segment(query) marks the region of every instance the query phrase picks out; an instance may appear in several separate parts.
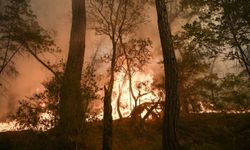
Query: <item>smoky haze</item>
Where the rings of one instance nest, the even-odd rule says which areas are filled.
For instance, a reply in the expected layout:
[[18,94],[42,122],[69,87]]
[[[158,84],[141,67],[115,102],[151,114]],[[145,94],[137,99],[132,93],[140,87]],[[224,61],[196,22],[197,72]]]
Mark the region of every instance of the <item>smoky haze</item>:
[[[41,84],[43,81],[49,79],[52,75],[32,57],[28,55],[24,55],[15,57],[16,67],[19,73],[17,77],[7,79],[8,81],[6,85],[6,89],[2,95],[0,99],[0,121],[4,121],[7,116],[15,111],[18,105],[18,101],[26,97],[27,96],[31,96],[33,93],[41,91],[43,87]],[[58,56],[52,59],[59,59],[66,56],[66,50],[68,46],[68,41],[70,26],[70,0],[31,0],[32,9],[37,16],[38,21],[42,27],[51,32],[54,33],[54,37],[57,45],[61,48],[63,52]]]
[[[53,75],[30,56],[25,55],[16,57],[15,59],[19,73],[17,77],[9,79],[7,90],[3,96],[1,96],[0,105],[0,121],[4,121],[4,120],[9,114],[14,113],[18,105],[18,101],[26,97],[27,96],[31,96],[33,93],[41,91],[43,89],[42,82],[49,79]],[[55,39],[56,44],[62,49],[62,53],[55,57],[50,61],[53,61],[62,58],[66,58],[68,50],[70,29],[71,25],[71,0],[31,0],[32,9],[37,16],[38,21],[43,28],[52,32]],[[157,25],[156,12],[154,7],[148,6],[146,13],[149,17],[147,22],[138,28],[137,35],[141,38],[149,38],[153,41],[152,48],[152,59],[149,65],[145,69],[146,72],[154,76],[154,80],[157,82],[162,82],[163,78],[163,67],[158,62],[162,60],[162,56],[160,42]],[[97,48],[99,45],[101,50],[101,51],[105,51],[109,47],[109,43],[104,40],[100,37],[96,36],[94,32],[88,29],[86,37],[86,47],[85,54],[86,58],[85,61],[88,61]],[[175,32],[180,28],[182,24],[182,20],[177,20],[172,24],[172,28]],[[104,70],[100,65],[98,70]]]

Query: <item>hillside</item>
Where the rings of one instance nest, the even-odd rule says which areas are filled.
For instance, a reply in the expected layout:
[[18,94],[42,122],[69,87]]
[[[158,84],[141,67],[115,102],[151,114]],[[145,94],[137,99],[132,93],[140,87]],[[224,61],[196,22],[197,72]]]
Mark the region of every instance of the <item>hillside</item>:
[[[192,114],[184,119],[180,119],[178,127],[178,134],[180,146],[180,149],[187,150],[245,150],[249,148],[250,144],[250,114]],[[138,122],[137,123],[133,122],[129,119],[115,120],[114,123],[113,150],[161,150],[161,121],[159,120],[147,122],[143,125]],[[31,131],[19,131],[15,132],[10,132],[0,133],[0,150],[9,149],[17,150],[22,149],[28,149],[32,150],[37,149],[56,149],[59,147],[55,147],[56,136],[51,131],[42,133],[38,133]],[[86,128],[87,129],[86,138],[86,150],[97,150],[101,149],[102,137],[102,122],[96,122],[94,123],[89,123]]]

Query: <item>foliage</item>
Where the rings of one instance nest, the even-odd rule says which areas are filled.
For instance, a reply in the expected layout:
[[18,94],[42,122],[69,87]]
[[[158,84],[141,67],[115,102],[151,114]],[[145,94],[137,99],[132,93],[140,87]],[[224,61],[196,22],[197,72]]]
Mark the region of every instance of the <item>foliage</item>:
[[137,29],[139,24],[145,22],[145,18],[144,11],[145,3],[142,2],[145,0],[132,1],[134,0],[116,0],[112,1],[106,0],[89,0],[88,7],[89,5],[89,19],[91,23],[91,28],[99,35],[106,35],[115,40],[118,40],[119,35],[126,35],[130,34]]
[[234,60],[234,59],[238,60],[244,69],[247,74],[250,75],[249,66],[250,68],[249,51],[250,42],[249,35],[250,35],[249,12],[250,5],[249,2],[242,0],[228,1],[220,0],[222,1],[212,0],[209,1],[205,0],[198,1],[188,0],[184,2],[186,6],[191,6],[197,13],[198,18],[193,22],[189,24],[185,25],[184,29],[188,32],[188,36],[193,39],[198,43],[199,43],[201,48],[205,48],[209,51],[214,53],[215,55],[220,53],[224,55],[226,59]]
[[[22,129],[26,128],[36,130],[46,130],[57,125],[59,118],[58,110],[59,98],[59,94],[61,86],[61,81],[54,77],[50,80],[43,83],[44,91],[40,93],[35,94],[30,97],[26,97],[26,99],[21,100],[17,112],[11,117],[17,120],[18,126]],[[82,76],[81,90],[82,96],[86,101],[87,104],[92,100],[96,99],[98,97],[97,93],[99,90],[97,83],[95,79],[95,70],[91,64],[88,64],[84,71],[84,76]],[[55,69],[61,68],[65,68],[62,60],[59,65],[54,65]],[[60,77],[63,71],[58,71],[58,74]],[[88,116],[93,114],[89,114],[89,110],[88,109]],[[87,106],[89,105],[84,105]]]
[[229,107],[225,109],[227,109],[228,110],[236,108],[236,110],[245,111],[243,110],[248,110],[250,107],[250,92],[249,94],[250,88],[250,84],[249,80],[246,79],[239,75],[229,74],[228,75],[221,79],[220,87],[222,88],[220,95],[221,95],[221,100],[227,103],[228,103]]
[[16,113],[16,114],[12,117],[18,121],[18,126],[22,129],[26,128],[36,130],[46,130],[50,128],[55,126],[59,118],[58,117],[58,103],[59,97],[60,83],[54,79],[52,79],[52,80],[43,84],[46,90],[41,93],[35,94],[31,97],[27,97],[26,99],[20,101],[19,107]]
[[[38,56],[42,54],[60,52],[59,48],[55,44],[52,38],[50,33],[41,27],[37,21],[34,13],[31,8],[29,0],[8,0],[3,3],[4,7],[0,14],[0,74],[5,73],[12,75],[13,73],[17,73],[13,59],[15,55],[27,53],[31,55],[46,67],[49,68],[49,66],[41,60]],[[52,69],[51,71],[55,74]]]
[[179,82],[180,98],[181,114],[185,115],[186,114],[190,111],[189,108],[190,103],[192,106],[192,110],[196,110],[197,108],[197,102],[194,98],[194,94],[197,89],[198,88],[193,88],[196,83],[196,79],[203,75],[208,73],[209,65],[211,58],[212,56],[213,58],[213,53],[210,52],[205,49],[204,50],[196,40],[189,37],[188,32],[189,31],[184,30],[184,31],[177,33],[174,37],[174,44],[176,51],[176,53],[179,57],[178,62]]
[[83,109],[86,110],[86,118],[89,120],[95,120],[96,112],[93,112],[91,107],[89,107],[89,103],[93,100],[100,98],[100,96],[101,95],[97,94],[101,89],[102,88],[99,88],[96,75],[96,71],[95,67],[97,67],[92,63],[96,60],[94,59],[93,58],[92,62],[87,65],[84,71],[84,74],[82,78],[81,85],[81,92],[82,96],[85,100],[86,105],[85,103],[86,108]]
[[[213,0],[209,1],[205,0],[198,1],[188,0],[183,0],[181,4],[185,8],[193,11],[193,21],[183,26],[184,31],[178,33],[175,37],[175,46],[178,51],[177,53],[181,55],[178,63],[180,76],[180,98],[182,110],[187,112],[189,111],[200,112],[204,104],[206,108],[213,110],[229,111],[230,109],[237,110],[246,110],[248,106],[247,102],[249,98],[246,96],[247,88],[249,91],[248,84],[249,81],[242,76],[247,73],[249,66],[249,26],[249,14],[246,8],[249,8],[249,4],[245,1],[219,1]],[[222,77],[212,73],[211,69],[213,69],[216,58],[223,56],[225,60],[232,60],[237,59],[245,69],[243,72],[234,74],[229,74]],[[244,90],[237,88],[234,91],[224,84],[230,80],[236,80],[237,77],[237,82],[234,82],[236,87],[242,87]],[[246,102],[243,104],[239,104],[237,100]],[[242,82],[246,83],[243,85],[240,83]]]
[[[104,96],[103,121],[104,125],[103,130],[103,149],[110,149],[112,142],[112,104],[111,106],[113,90],[115,79],[115,73],[117,68],[118,44],[121,43],[121,50],[123,50],[119,52],[124,52],[125,56],[125,61],[127,68],[128,74],[130,81],[130,92],[132,88],[131,85],[131,77],[132,75],[130,70],[130,66],[129,62],[124,43],[130,37],[134,34],[139,25],[145,22],[144,5],[143,0],[136,0],[138,1],[130,0],[115,0],[111,1],[107,0],[90,0],[88,4],[89,8],[89,18],[92,24],[91,27],[96,33],[98,35],[102,35],[108,37],[112,46],[111,52],[110,75],[108,84],[107,89],[104,85]],[[119,110],[119,97],[117,103],[119,116],[122,117],[122,116]]]
[[[120,44],[118,48],[118,52],[116,66],[116,70],[119,72],[127,72],[130,68],[131,74],[133,74],[138,71],[142,71],[146,64],[148,64],[152,56],[151,55],[150,48],[152,44],[152,41],[149,39],[133,39],[135,38],[131,39],[127,42],[122,45]],[[125,48],[125,51],[122,49]]]
[[207,76],[203,79],[198,81],[195,86],[199,89],[197,94],[196,92],[196,94],[199,98],[201,102],[203,102],[206,108],[210,109],[224,112],[231,111],[244,111],[249,110],[250,106],[249,100],[250,98],[249,92],[250,90],[250,84],[249,80],[244,77],[240,76],[242,75],[228,74],[220,79],[216,74],[212,74],[212,75]]

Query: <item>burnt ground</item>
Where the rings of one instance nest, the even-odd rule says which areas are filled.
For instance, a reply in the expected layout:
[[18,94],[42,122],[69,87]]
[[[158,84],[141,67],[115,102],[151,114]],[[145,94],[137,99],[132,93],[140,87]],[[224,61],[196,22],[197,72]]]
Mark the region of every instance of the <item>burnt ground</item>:
[[[181,150],[246,150],[250,149],[250,114],[191,114],[187,117],[181,118],[178,124],[178,139]],[[132,122],[129,118],[114,121],[113,138],[113,150],[161,150],[161,143],[162,121],[160,120],[149,121],[144,124],[140,124],[139,122]],[[49,132],[19,131],[14,132],[8,132],[0,133],[0,150],[10,149],[17,150],[37,150],[56,149],[55,144],[57,137],[49,131]],[[88,123],[86,129],[86,150],[101,150],[102,138],[102,122],[94,122],[92,123]]]

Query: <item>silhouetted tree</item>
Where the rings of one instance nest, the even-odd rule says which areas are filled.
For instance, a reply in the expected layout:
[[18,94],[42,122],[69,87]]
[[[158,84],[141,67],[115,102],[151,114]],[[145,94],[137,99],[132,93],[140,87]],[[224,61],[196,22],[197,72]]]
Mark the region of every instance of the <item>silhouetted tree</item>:
[[198,17],[198,19],[185,26],[190,38],[191,37],[198,42],[201,48],[205,48],[209,51],[211,51],[217,54],[223,54],[226,59],[233,60],[238,60],[247,76],[250,77],[250,61],[248,57],[248,48],[250,43],[249,36],[250,27],[249,20],[249,12],[250,4],[248,1],[240,0],[228,0],[214,1],[216,0],[206,1],[203,0],[199,1],[187,0],[185,4],[196,10]]
[[[196,96],[194,96],[196,102],[201,102],[203,106],[203,108],[208,109],[211,111],[224,112],[232,112],[234,111],[243,112],[249,109],[250,105],[249,101],[248,100],[250,97],[249,90],[249,85],[250,83],[248,79],[241,74],[237,75],[228,73],[230,74],[227,74],[222,77],[220,77],[216,74],[210,74],[200,79],[195,79],[197,80],[193,86],[197,89],[192,93]],[[198,110],[198,112],[201,111],[205,111],[203,110]]]
[[162,48],[164,64],[165,80],[166,97],[165,101],[165,105],[163,123],[163,142],[162,140],[163,148],[165,150],[174,150],[178,148],[178,143],[176,135],[176,125],[178,117],[179,106],[178,99],[178,76],[176,59],[174,50],[172,37],[168,18],[168,14],[166,4],[167,3],[163,0],[155,0],[157,13],[158,17],[158,25],[160,36]]
[[36,60],[57,77],[57,73],[54,71],[49,63],[39,57],[39,55],[59,52],[59,50],[56,46],[49,32],[42,28],[38,23],[29,3],[29,1],[25,0],[19,1],[21,0],[8,0],[3,3],[1,7],[3,8],[0,13],[0,74],[7,73],[12,74],[16,72],[15,65],[13,58],[17,55],[27,53],[33,56]]
[[107,150],[111,149],[112,145],[112,108],[111,104],[112,98],[113,86],[115,79],[115,73],[117,57],[117,48],[120,38],[131,33],[136,29],[138,24],[144,22],[144,15],[142,15],[144,7],[143,1],[123,0],[100,0],[102,1],[96,0],[90,0],[89,4],[90,8],[90,17],[93,22],[92,29],[94,29],[97,34],[108,36],[110,38],[112,46],[111,62],[110,71],[110,79],[107,87],[104,87],[104,111],[103,126],[104,124],[103,133],[103,150]]
[[[174,46],[175,50],[177,50],[179,55],[179,59],[177,61],[178,65],[179,81],[179,91],[180,95],[179,97],[181,112],[180,110],[180,115],[184,116],[188,115],[189,111],[193,111],[196,110],[197,106],[198,99],[199,99],[197,95],[199,89],[194,86],[197,86],[196,83],[203,79],[203,76],[209,73],[209,68],[210,58],[214,58],[212,53],[210,53],[205,49],[203,49],[198,46],[197,47],[197,42],[188,37],[186,32],[184,31],[178,33],[174,37]],[[191,110],[188,106],[192,106]]]
[[142,71],[143,71],[143,67],[149,62],[151,58],[151,54],[149,48],[151,46],[152,42],[148,39],[132,39],[127,42],[123,42],[122,37],[120,37],[120,43],[118,48],[119,48],[120,53],[118,54],[118,58],[116,67],[119,73],[120,72],[122,71],[126,73],[125,75],[126,75],[125,79],[129,81],[128,88],[129,86],[129,91],[131,96],[134,101],[134,107],[138,106],[138,102],[139,98],[145,95],[145,93],[140,93],[136,94],[133,88],[133,77],[137,72]]
[[[35,131],[46,130],[53,128],[58,124],[59,116],[59,105],[60,95],[61,81],[54,77],[49,80],[42,83],[44,90],[38,93],[36,93],[31,96],[26,98],[19,101],[19,105],[17,110],[11,118],[17,121],[17,127],[22,130],[27,128]],[[81,92],[86,102],[83,109],[86,110],[89,116],[93,115],[89,109],[87,108],[90,101],[95,99],[98,97],[97,92],[99,89],[96,82],[95,73],[95,58],[94,56],[90,63],[86,64],[84,70],[84,74],[81,79]],[[54,65],[54,70],[61,76],[64,70],[65,65],[63,61],[59,62],[61,63]]]
[[80,88],[81,88],[80,84],[84,57],[85,45],[86,23],[85,0],[72,0],[72,23],[69,49],[68,58],[66,65],[65,71],[63,77],[62,85],[60,93],[59,110],[60,117],[58,126],[60,133],[62,148],[71,149],[82,149],[82,137],[84,125],[85,118],[84,117],[85,110],[83,110],[84,106],[86,103],[85,99],[82,96]]
[[133,84],[132,86],[133,81],[132,78],[134,74],[138,71],[144,70],[143,69],[143,68],[149,61],[151,57],[150,50],[147,48],[151,46],[152,42],[148,39],[145,40],[143,39],[138,40],[134,39],[131,40],[126,43],[123,43],[122,36],[120,39],[121,44],[122,54],[124,56],[124,60],[122,60],[126,62],[126,70],[128,73],[129,87],[130,93],[135,103],[135,108],[137,105],[137,101],[138,99],[133,90]]

